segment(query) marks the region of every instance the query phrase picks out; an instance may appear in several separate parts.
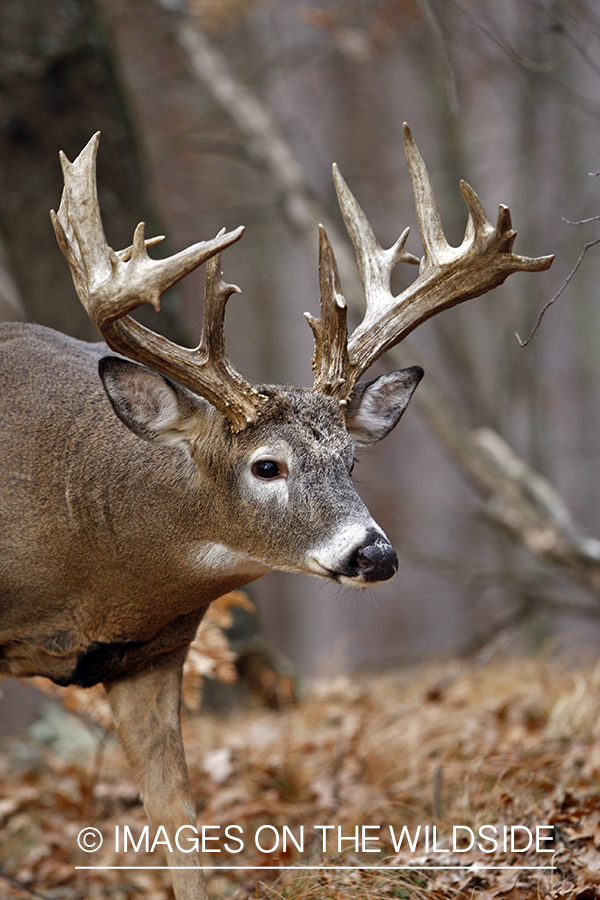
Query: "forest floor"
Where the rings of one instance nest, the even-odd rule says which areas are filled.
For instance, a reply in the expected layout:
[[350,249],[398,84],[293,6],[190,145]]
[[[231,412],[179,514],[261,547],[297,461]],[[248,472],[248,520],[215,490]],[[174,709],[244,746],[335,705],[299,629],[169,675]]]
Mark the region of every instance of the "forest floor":
[[[590,900],[600,896],[600,666],[572,667],[550,655],[516,660],[497,651],[485,660],[433,662],[392,672],[312,682],[297,702],[277,711],[256,706],[223,715],[184,713],[184,736],[192,786],[205,836],[205,865],[235,867],[206,871],[210,896],[235,900],[343,900],[504,898]],[[160,833],[148,826],[133,780],[115,739],[97,723],[105,716],[99,695],[87,693],[76,716],[53,705],[27,740],[6,742],[0,754],[0,896],[2,900],[148,897],[157,900],[171,898],[168,873],[160,868],[75,868],[82,866],[164,866]],[[94,854],[79,850],[77,836],[88,825],[101,831],[103,847]]]

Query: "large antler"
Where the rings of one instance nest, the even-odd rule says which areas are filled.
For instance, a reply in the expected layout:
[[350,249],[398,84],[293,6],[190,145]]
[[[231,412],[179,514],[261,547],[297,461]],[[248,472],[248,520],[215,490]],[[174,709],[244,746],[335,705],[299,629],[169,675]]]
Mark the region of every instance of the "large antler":
[[[224,324],[225,305],[230,296],[240,288],[222,282],[220,268],[220,251],[239,239],[243,233],[243,226],[229,233],[221,232],[215,239],[198,243],[166,259],[155,260],[148,257],[147,248],[163,238],[144,239],[144,222],[137,225],[131,248],[116,253],[107,243],[101,220],[96,187],[96,158],[100,136],[97,132],[72,164],[61,152],[61,162],[65,185],[58,213],[50,212],[59,244],[69,264],[77,293],[89,316],[112,349],[177,380],[206,399],[218,409],[237,432],[255,420],[264,398],[238,374],[225,355]],[[208,259],[202,340],[196,349],[186,349],[145,328],[127,314],[148,302],[159,312],[161,293]]]
[[[385,251],[379,244],[366,217],[334,165],[334,178],[341,210],[354,247],[366,298],[366,312],[363,320],[349,339],[346,326],[346,303],[341,293],[334,255],[325,232],[321,229],[320,254],[321,317],[317,320],[305,313],[315,337],[314,374],[316,391],[336,397],[342,404],[346,403],[361,375],[387,350],[405,338],[413,329],[436,313],[489,291],[516,271],[541,271],[550,267],[554,257],[529,258],[512,254],[512,247],[516,236],[507,207],[500,205],[495,229],[488,219],[477,195],[463,180],[460,185],[469,213],[464,240],[458,248],[451,247],[445,238],[430,177],[409,128],[404,124],[405,151],[414,193],[417,219],[425,254],[420,261],[404,250],[408,232],[407,228],[391,249]],[[420,270],[416,281],[396,298],[389,285],[393,269],[399,262],[420,263]]]

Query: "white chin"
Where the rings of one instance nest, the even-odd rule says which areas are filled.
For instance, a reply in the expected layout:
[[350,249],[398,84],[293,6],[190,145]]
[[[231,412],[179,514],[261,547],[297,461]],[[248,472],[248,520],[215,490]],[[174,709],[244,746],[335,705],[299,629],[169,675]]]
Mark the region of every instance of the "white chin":
[[374,586],[380,582],[367,582],[362,575],[350,576],[339,574],[323,565],[314,557],[308,559],[308,572],[312,575],[326,580],[330,582],[333,581],[338,584],[354,588],[367,589]]
[[362,576],[351,577],[343,575],[340,575],[337,580],[339,584],[353,588],[366,589],[370,588],[380,583],[381,582],[366,582]]

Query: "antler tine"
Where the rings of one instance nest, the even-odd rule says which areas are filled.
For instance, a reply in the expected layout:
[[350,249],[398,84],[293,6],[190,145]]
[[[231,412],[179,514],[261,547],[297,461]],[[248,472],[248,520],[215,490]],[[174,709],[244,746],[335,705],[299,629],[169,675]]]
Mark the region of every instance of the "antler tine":
[[405,246],[410,228],[405,229],[393,246],[386,251],[382,248],[376,238],[366,216],[348,187],[336,164],[333,165],[333,176],[339,203],[346,227],[354,248],[358,266],[365,293],[367,310],[365,316],[365,323],[375,317],[385,299],[385,293],[389,288],[392,271],[399,262],[419,265],[419,259],[406,251]]
[[347,319],[347,304],[341,292],[338,269],[331,244],[323,226],[319,224],[319,271],[321,315],[317,320],[309,313],[304,314],[313,331],[315,342],[315,352],[313,360],[313,369],[315,373],[314,389],[327,395],[337,396],[343,390],[349,375]]
[[[220,281],[220,251],[238,240],[243,234],[243,226],[229,233],[222,232],[213,240],[198,243],[165,259],[155,260],[148,257],[147,248],[163,238],[144,239],[144,222],[136,226],[132,246],[117,253],[107,244],[101,220],[96,187],[96,160],[100,134],[96,133],[72,164],[62,153],[61,160],[65,185],[58,213],[50,212],[59,244],[69,264],[77,293],[89,316],[112,349],[179,381],[211,402],[228,420],[234,430],[241,430],[256,419],[263,397],[237,373],[226,357],[223,330],[225,305],[230,295],[240,290]],[[196,350],[186,349],[143,327],[127,314],[136,308],[149,302],[158,313],[163,292],[204,262],[218,256],[207,275],[207,301],[209,309],[205,310],[202,342]]]
[[[314,389],[335,394],[342,403],[347,400],[360,376],[388,349],[401,341],[417,326],[440,311],[487,292],[518,271],[543,271],[551,266],[554,256],[530,258],[512,254],[512,247],[517,233],[513,230],[508,208],[500,206],[496,227],[491,224],[477,195],[467,183],[461,181],[461,189],[469,214],[464,239],[459,247],[451,247],[445,238],[431,179],[406,123],[404,129],[405,152],[414,194],[417,220],[424,251],[417,280],[397,297],[391,293],[390,278],[395,265],[401,261],[414,263],[420,261],[404,250],[408,228],[390,250],[383,250],[376,239],[366,217],[336,168],[334,175],[339,202],[349,235],[354,246],[366,297],[366,312],[363,320],[348,340],[348,363],[335,391],[323,389],[323,379],[317,368]],[[322,359],[327,354],[321,347],[314,359]]]
[[[320,240],[319,272],[321,301],[321,316],[317,321],[308,313],[304,313],[315,335],[315,351],[313,362],[315,377],[314,390],[336,397],[345,405],[360,374],[351,363],[348,353],[347,306],[341,290],[338,271],[333,250],[324,228],[320,225]],[[367,309],[362,326],[368,328],[377,321],[393,269],[400,262],[418,264],[419,260],[404,249],[409,229],[405,230],[392,248],[385,250],[380,246],[365,215],[347,185],[336,164],[333,164],[333,177],[344,221],[353,244],[366,297]]]
[[[225,342],[224,321],[226,305],[232,293],[241,293],[240,287],[223,281],[221,267],[221,256],[219,252],[207,262],[202,332],[200,344],[195,353],[202,362],[202,372],[204,380],[200,393],[207,399],[227,418],[232,421],[235,430],[241,430],[256,419],[258,410],[266,398],[245,381],[232,365],[225,352]],[[232,413],[237,421],[233,422]]]

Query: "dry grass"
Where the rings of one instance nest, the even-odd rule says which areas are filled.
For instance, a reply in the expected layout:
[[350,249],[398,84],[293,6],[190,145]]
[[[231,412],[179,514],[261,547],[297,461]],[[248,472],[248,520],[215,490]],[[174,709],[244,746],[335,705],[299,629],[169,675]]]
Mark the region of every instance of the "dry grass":
[[[569,669],[554,659],[496,659],[483,664],[436,663],[382,675],[315,683],[299,704],[279,713],[256,708],[229,716],[185,716],[184,731],[192,785],[198,801],[200,824],[225,827],[234,823],[243,829],[243,852],[205,855],[205,861],[239,866],[344,865],[353,869],[208,872],[209,890],[215,897],[300,900],[382,900],[386,898],[572,898],[587,900],[600,895],[600,722],[600,668]],[[171,896],[164,871],[75,871],[74,865],[90,865],[90,858],[78,850],[75,837],[84,825],[95,825],[105,836],[104,848],[92,858],[95,865],[157,865],[161,854],[114,852],[115,826],[139,834],[146,823],[130,774],[117,746],[110,741],[82,762],[62,758],[34,743],[7,749],[0,761],[0,870],[21,883],[19,890],[4,880],[6,897],[26,897],[25,887],[60,900],[81,896],[123,898],[145,893],[155,899]],[[553,853],[522,852],[451,852],[452,827],[465,826],[476,832],[483,827],[554,825]],[[437,827],[437,847],[450,853],[428,851],[422,839],[416,852],[394,849],[389,826],[395,830]],[[381,826],[366,833],[379,836],[378,853],[368,853],[346,841],[338,853],[337,828],[348,838],[357,826]],[[268,851],[267,844],[286,827],[298,839],[304,828],[304,851],[300,852],[291,844]],[[333,825],[325,854],[314,826]],[[553,863],[554,871],[480,868],[484,866],[546,866]],[[381,866],[461,866],[469,868],[390,870]],[[258,828],[263,828],[263,853],[253,843]]]

